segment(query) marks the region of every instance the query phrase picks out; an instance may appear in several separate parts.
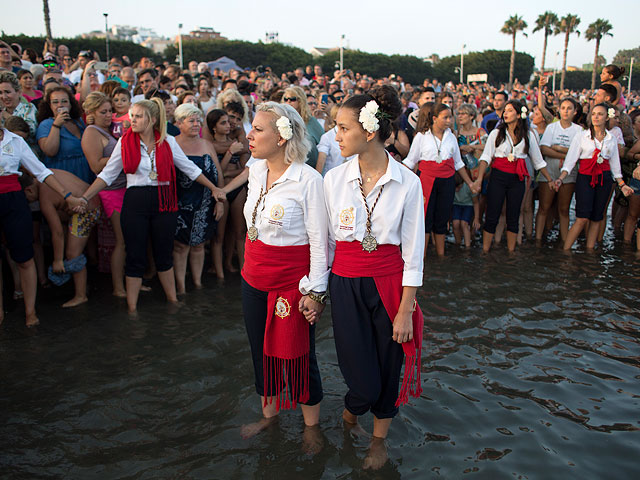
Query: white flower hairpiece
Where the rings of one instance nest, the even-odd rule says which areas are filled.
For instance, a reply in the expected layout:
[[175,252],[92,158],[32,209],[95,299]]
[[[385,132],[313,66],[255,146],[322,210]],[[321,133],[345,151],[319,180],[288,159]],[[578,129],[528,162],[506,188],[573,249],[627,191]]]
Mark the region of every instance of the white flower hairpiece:
[[615,117],[615,109],[613,108],[609,108],[607,112],[608,116],[609,120],[610,119]]
[[293,135],[292,126],[290,120],[285,116],[280,116],[276,122],[276,126],[281,137],[285,140],[290,140]]
[[377,117],[379,107],[375,100],[370,100],[372,101],[367,102],[365,106],[361,108],[359,116],[359,121],[367,132],[372,133],[376,132],[379,128],[379,121]]
[[527,113],[528,111],[526,106],[522,106],[521,109],[521,113],[520,115],[522,119],[526,119],[527,117]]

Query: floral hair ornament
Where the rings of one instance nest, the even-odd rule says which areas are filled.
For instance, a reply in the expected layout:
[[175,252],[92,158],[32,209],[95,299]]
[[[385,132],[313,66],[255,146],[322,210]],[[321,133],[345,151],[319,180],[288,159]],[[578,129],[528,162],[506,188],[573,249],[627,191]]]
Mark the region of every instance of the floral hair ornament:
[[607,112],[609,120],[615,117],[615,109],[613,108],[609,108]]
[[378,118],[379,114],[379,106],[375,100],[370,100],[372,101],[367,102],[365,106],[361,108],[359,116],[359,121],[367,132],[372,133],[376,132],[380,127]]
[[522,106],[521,108],[521,112],[520,116],[522,119],[526,119],[527,118],[527,114],[528,110],[526,106]]
[[285,116],[280,116],[276,122],[276,125],[279,133],[282,138],[287,141],[291,139],[293,135],[292,126],[290,120]]

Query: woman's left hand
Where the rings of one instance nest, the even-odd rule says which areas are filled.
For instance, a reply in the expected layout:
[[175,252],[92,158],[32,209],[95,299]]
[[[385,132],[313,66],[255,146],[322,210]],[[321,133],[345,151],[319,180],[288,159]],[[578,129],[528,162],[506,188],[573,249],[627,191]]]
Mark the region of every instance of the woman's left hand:
[[621,187],[621,190],[625,197],[627,197],[633,194],[634,192],[633,188],[629,187],[628,185],[623,185],[625,186]]
[[325,305],[321,303],[317,302],[311,299],[307,294],[300,299],[299,306],[299,310],[305,317],[308,322],[312,325],[316,323],[319,319],[325,307]]
[[216,202],[216,204],[214,208],[214,217],[216,221],[220,220],[224,214],[224,204],[221,202]]
[[224,202],[227,200],[226,195],[224,191],[217,187],[213,187],[215,188],[210,191],[212,192],[212,196],[219,202]]
[[392,339],[397,342],[401,344],[409,341],[413,339],[413,331],[412,312],[398,312],[393,322],[393,334]]

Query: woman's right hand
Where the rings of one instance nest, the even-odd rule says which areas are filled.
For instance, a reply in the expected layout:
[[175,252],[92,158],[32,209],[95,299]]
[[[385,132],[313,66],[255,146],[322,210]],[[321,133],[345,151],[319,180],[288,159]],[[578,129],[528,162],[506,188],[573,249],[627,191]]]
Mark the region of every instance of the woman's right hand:
[[481,192],[482,186],[482,180],[479,178],[473,182],[471,188],[472,193],[474,194],[478,194]]
[[633,178],[637,180],[640,180],[640,166],[638,166],[634,169],[633,174]]
[[65,122],[70,120],[70,116],[68,111],[63,109],[60,110],[59,109],[56,116],[55,116],[53,124],[57,127],[62,127]]
[[54,260],[52,264],[52,271],[55,273],[64,273],[65,271],[64,264],[63,260]]
[[240,152],[244,149],[244,147],[242,143],[238,141],[234,141],[231,145],[228,150],[233,154],[236,154]]

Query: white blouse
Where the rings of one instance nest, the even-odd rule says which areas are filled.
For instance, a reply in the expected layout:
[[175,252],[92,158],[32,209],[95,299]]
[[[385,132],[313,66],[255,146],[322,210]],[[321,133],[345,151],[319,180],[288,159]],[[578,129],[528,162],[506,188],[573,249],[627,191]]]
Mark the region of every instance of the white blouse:
[[565,161],[561,170],[569,173],[581,158],[591,158],[597,146],[601,151],[601,155],[604,159],[608,159],[612,175],[616,179],[622,177],[617,140],[607,129],[603,143],[595,139],[592,139],[590,129],[585,129],[574,137],[570,147],[565,157]]
[[453,158],[455,171],[457,171],[466,166],[462,160],[458,144],[457,139],[449,128],[444,133],[441,141],[429,131],[425,133],[417,133],[414,138],[409,152],[407,156],[402,162],[411,169],[414,169],[420,160],[431,161],[437,161],[438,158],[442,160]]
[[[127,181],[127,188],[133,187],[158,186],[158,179],[152,180],[149,175],[152,168],[152,164],[151,159],[144,144],[141,139],[140,143],[141,153],[141,159],[138,168],[135,173],[126,175]],[[166,140],[172,150],[174,165],[193,181],[202,173],[201,169],[185,155],[181,148],[176,141],[174,137],[167,135]],[[109,186],[118,176],[123,169],[121,146],[121,138],[114,148],[110,158],[105,166],[98,176],[101,179]],[[157,166],[154,159],[155,170],[157,173]],[[155,148],[151,155],[155,157]]]
[[43,182],[49,176],[53,174],[35,155],[23,138],[3,128],[4,136],[0,145],[0,176],[16,175],[20,176],[23,174],[19,170],[20,165],[22,165],[37,178],[38,182]]
[[[258,230],[258,239],[268,245],[279,246],[310,245],[310,273],[299,281],[299,290],[304,296],[311,291],[326,292],[329,273],[328,260],[327,215],[325,205],[322,177],[315,169],[303,163],[292,163],[280,178],[276,180],[257,206],[255,226]],[[268,169],[266,160],[255,160],[250,167],[247,199],[243,209],[247,228],[252,227],[252,217],[262,189],[266,190]]]
[[[382,186],[384,187],[371,218],[373,235],[379,244],[391,244],[401,246],[404,263],[402,286],[421,286],[423,279],[423,263],[425,234],[423,194],[419,179],[412,171],[404,167],[389,156],[387,170],[367,196],[367,203],[371,209]],[[366,233],[367,215],[358,180],[361,179],[358,156],[351,160],[329,171],[325,176],[324,185],[325,196],[329,218],[329,263],[333,262],[336,241],[362,241]]]
[[521,158],[526,159],[527,155],[531,160],[535,169],[539,170],[543,168],[547,165],[542,156],[538,144],[538,140],[535,132],[528,130],[529,142],[529,150],[528,155],[524,153],[525,145],[525,140],[523,139],[515,146],[513,140],[507,130],[505,139],[500,145],[496,146],[495,144],[499,129],[495,128],[489,135],[484,149],[479,161],[485,161],[489,166],[495,157],[502,158],[506,158],[509,154],[513,153],[516,158]]

